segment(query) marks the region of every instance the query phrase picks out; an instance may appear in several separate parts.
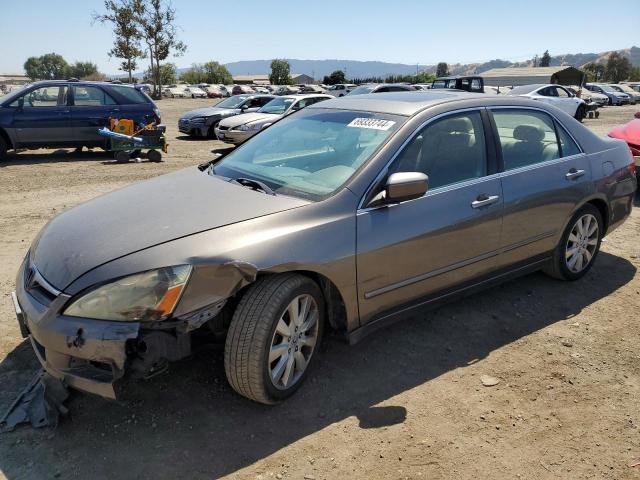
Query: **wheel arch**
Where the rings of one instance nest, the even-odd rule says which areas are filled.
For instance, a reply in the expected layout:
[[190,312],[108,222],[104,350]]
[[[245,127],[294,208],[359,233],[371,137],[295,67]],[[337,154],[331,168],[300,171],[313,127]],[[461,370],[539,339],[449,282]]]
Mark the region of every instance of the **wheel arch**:
[[9,150],[14,148],[14,147],[13,143],[10,137],[4,128],[0,127],[0,137],[6,142],[8,151]]
[[588,204],[592,205],[597,208],[601,215],[604,224],[603,227],[603,232],[602,236],[604,237],[606,234],[609,226],[610,218],[609,206],[607,202],[604,198],[598,197],[594,197],[584,202],[576,211]]
[[[262,272],[258,274],[258,278],[260,277],[285,274],[298,274],[309,278],[317,284],[321,290],[325,301],[326,313],[326,319],[332,330],[343,333],[348,331],[348,321],[344,298],[342,293],[334,282],[326,276],[318,272],[309,270],[290,270],[285,272]],[[241,297],[245,292],[246,287],[239,292]]]

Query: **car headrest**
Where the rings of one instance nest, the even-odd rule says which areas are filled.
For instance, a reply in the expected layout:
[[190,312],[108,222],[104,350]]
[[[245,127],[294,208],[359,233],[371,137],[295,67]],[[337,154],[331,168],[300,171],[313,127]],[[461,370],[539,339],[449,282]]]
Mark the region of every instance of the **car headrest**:
[[452,133],[468,133],[472,130],[472,126],[471,121],[467,118],[453,118],[455,119],[448,120],[443,123],[448,131]]
[[514,129],[513,133],[514,139],[527,142],[541,142],[545,136],[543,131],[537,127],[529,125],[520,125]]

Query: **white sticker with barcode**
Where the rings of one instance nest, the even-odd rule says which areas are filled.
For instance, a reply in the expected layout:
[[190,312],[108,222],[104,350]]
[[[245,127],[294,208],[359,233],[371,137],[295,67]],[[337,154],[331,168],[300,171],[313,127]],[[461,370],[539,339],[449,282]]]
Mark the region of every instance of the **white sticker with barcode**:
[[394,121],[378,119],[370,118],[354,118],[346,127],[359,128],[366,128],[380,130],[387,130],[391,128],[395,123]]

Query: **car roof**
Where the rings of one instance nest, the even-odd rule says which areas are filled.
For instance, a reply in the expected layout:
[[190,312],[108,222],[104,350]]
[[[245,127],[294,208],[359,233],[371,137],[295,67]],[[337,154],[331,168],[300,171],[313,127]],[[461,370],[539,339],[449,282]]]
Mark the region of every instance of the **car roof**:
[[96,81],[69,79],[65,80],[63,79],[61,80],[44,80],[33,82],[29,85],[35,86],[39,86],[54,85],[63,83],[66,84],[70,83],[76,85],[88,85],[111,86],[119,86],[126,87],[135,88],[135,86],[130,84],[109,82],[103,81]]
[[334,97],[330,95],[318,93],[314,93],[310,94],[295,94],[285,95],[278,98],[289,98],[297,100],[300,99],[309,98],[313,98],[322,97],[331,99],[336,97]]
[[340,97],[312,105],[306,108],[323,108],[360,111],[371,111],[375,112],[410,116],[430,106],[445,102],[476,97],[479,95],[467,92],[439,90],[435,91],[411,91],[368,94]]
[[450,103],[459,103],[469,108],[499,106],[516,106],[535,107],[539,109],[547,109],[547,104],[530,99],[526,97],[499,95],[485,95],[463,91],[451,91],[444,89],[436,89],[424,91],[412,91],[366,94],[353,96],[346,96],[314,104],[305,108],[310,109],[327,109],[372,112],[404,116],[412,116],[430,107]]

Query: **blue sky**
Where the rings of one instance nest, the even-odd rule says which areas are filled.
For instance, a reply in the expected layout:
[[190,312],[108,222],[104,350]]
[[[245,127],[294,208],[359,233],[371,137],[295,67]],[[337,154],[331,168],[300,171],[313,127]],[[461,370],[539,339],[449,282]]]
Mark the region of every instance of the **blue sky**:
[[[223,2],[212,0],[175,0],[181,39],[189,46],[186,55],[173,61],[180,67],[210,60],[224,62],[276,58],[374,60],[415,64],[432,64],[440,61],[468,63],[499,58],[514,61],[525,60],[548,49],[551,54],[597,52],[639,45],[640,6],[637,0],[617,0],[613,10],[600,0],[580,0],[576,2],[499,0],[420,1],[416,0],[302,1],[228,0]],[[118,61],[106,55],[113,41],[109,27],[91,24],[91,11],[102,11],[102,0],[19,0],[4,4],[0,16],[0,73],[20,73],[27,57],[53,51],[62,55],[69,61],[90,60],[98,64],[101,71],[108,74],[117,73]]]

